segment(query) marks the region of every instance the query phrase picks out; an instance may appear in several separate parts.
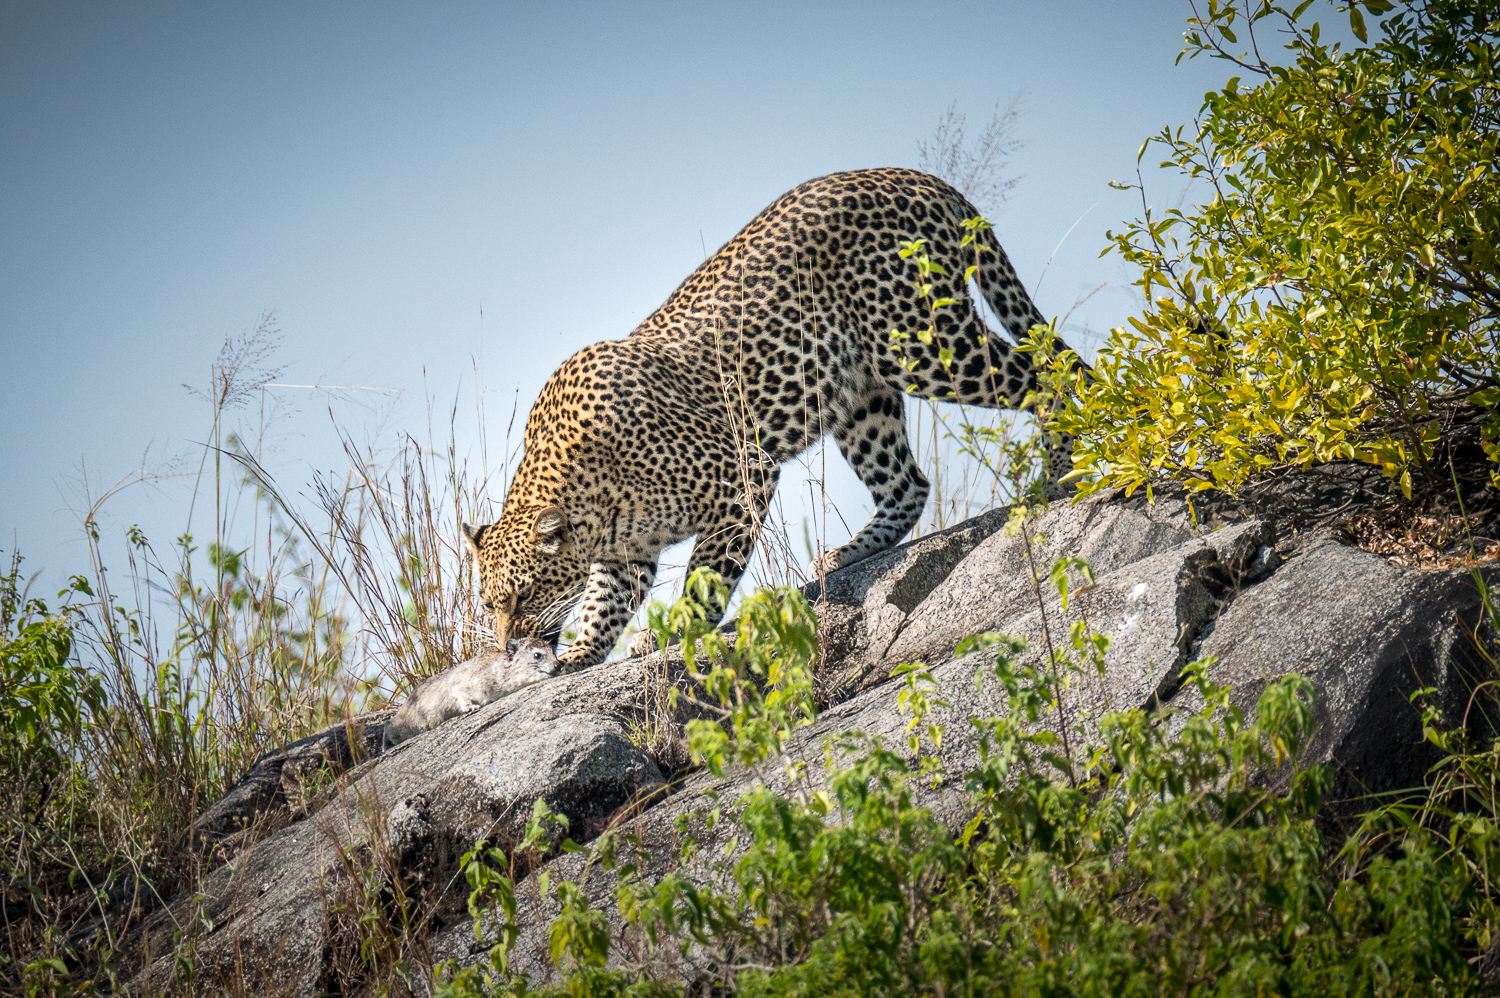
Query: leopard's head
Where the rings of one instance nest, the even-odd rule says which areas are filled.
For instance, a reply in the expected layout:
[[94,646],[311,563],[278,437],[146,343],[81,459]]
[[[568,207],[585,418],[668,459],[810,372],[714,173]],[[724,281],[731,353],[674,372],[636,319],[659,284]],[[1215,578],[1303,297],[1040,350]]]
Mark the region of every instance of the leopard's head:
[[461,530],[476,560],[483,606],[492,613],[495,645],[503,651],[511,638],[536,637],[555,647],[565,618],[582,594],[588,570],[570,536],[566,513],[559,505],[529,506],[507,503],[498,522],[474,527],[461,523]]

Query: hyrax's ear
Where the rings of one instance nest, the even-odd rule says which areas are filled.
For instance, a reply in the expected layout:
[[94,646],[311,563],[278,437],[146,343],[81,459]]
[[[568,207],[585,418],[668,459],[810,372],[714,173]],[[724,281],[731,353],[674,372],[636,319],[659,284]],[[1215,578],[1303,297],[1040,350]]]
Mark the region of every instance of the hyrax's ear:
[[481,525],[477,527],[473,527],[461,521],[461,532],[463,536],[475,555],[479,556],[482,537],[490,529],[490,525]]
[[555,554],[560,548],[563,540],[566,523],[566,515],[562,507],[554,505],[543,508],[537,515],[533,527],[533,539],[539,551],[548,554]]
[[508,656],[513,659],[516,655],[520,645],[520,639],[512,638],[506,642],[506,651]]

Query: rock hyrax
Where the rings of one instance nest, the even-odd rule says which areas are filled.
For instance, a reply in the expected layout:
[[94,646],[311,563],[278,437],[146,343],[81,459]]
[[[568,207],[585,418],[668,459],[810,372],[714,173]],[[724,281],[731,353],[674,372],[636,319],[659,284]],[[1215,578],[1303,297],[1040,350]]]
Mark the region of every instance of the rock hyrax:
[[554,674],[559,661],[549,645],[532,637],[510,641],[505,653],[490,649],[420,684],[402,705],[388,724],[384,736],[384,748],[389,748],[449,719],[467,713]]

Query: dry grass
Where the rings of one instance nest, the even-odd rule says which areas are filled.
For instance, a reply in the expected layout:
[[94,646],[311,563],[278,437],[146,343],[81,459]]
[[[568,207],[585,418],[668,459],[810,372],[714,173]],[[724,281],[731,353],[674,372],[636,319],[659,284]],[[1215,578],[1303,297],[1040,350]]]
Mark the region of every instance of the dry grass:
[[1359,514],[1350,519],[1345,528],[1354,541],[1362,548],[1408,568],[1435,569],[1471,568],[1479,564],[1500,559],[1500,540],[1472,536],[1472,526],[1467,517],[1457,513],[1420,512],[1409,503],[1401,502]]

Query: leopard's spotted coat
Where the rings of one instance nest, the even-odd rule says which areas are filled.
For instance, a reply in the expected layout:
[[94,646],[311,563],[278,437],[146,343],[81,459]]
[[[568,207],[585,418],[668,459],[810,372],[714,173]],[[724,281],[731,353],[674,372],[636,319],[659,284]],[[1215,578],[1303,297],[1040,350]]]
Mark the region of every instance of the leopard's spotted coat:
[[[564,615],[581,599],[576,638],[560,659],[573,670],[602,660],[652,584],[661,549],[696,534],[689,567],[710,566],[734,586],[750,555],[781,465],[828,433],[872,494],[877,512],[849,542],[819,558],[819,572],[839,568],[896,544],[919,519],[929,488],[906,443],[902,393],[994,407],[1019,407],[1037,381],[1027,357],[987,330],[968,295],[963,275],[975,259],[975,246],[962,246],[962,221],[978,214],[956,190],[935,177],[900,168],[838,173],[806,182],[779,198],[701,266],[627,338],[588,346],[565,361],[547,382],[527,419],[523,456],[496,524],[463,529],[477,559],[485,605],[494,612],[496,641],[530,633],[556,641]],[[990,231],[985,230],[975,281],[1010,335],[1018,338],[1043,320]],[[899,256],[900,243],[918,239],[947,275],[933,275],[930,295],[958,302],[937,312],[937,343],[905,342],[907,366],[891,348],[891,330],[915,331],[929,324],[928,303],[917,294],[913,261]],[[1071,441],[1061,440],[1048,455],[1053,482],[1070,462]],[[953,350],[949,373],[938,360],[943,344]]]

